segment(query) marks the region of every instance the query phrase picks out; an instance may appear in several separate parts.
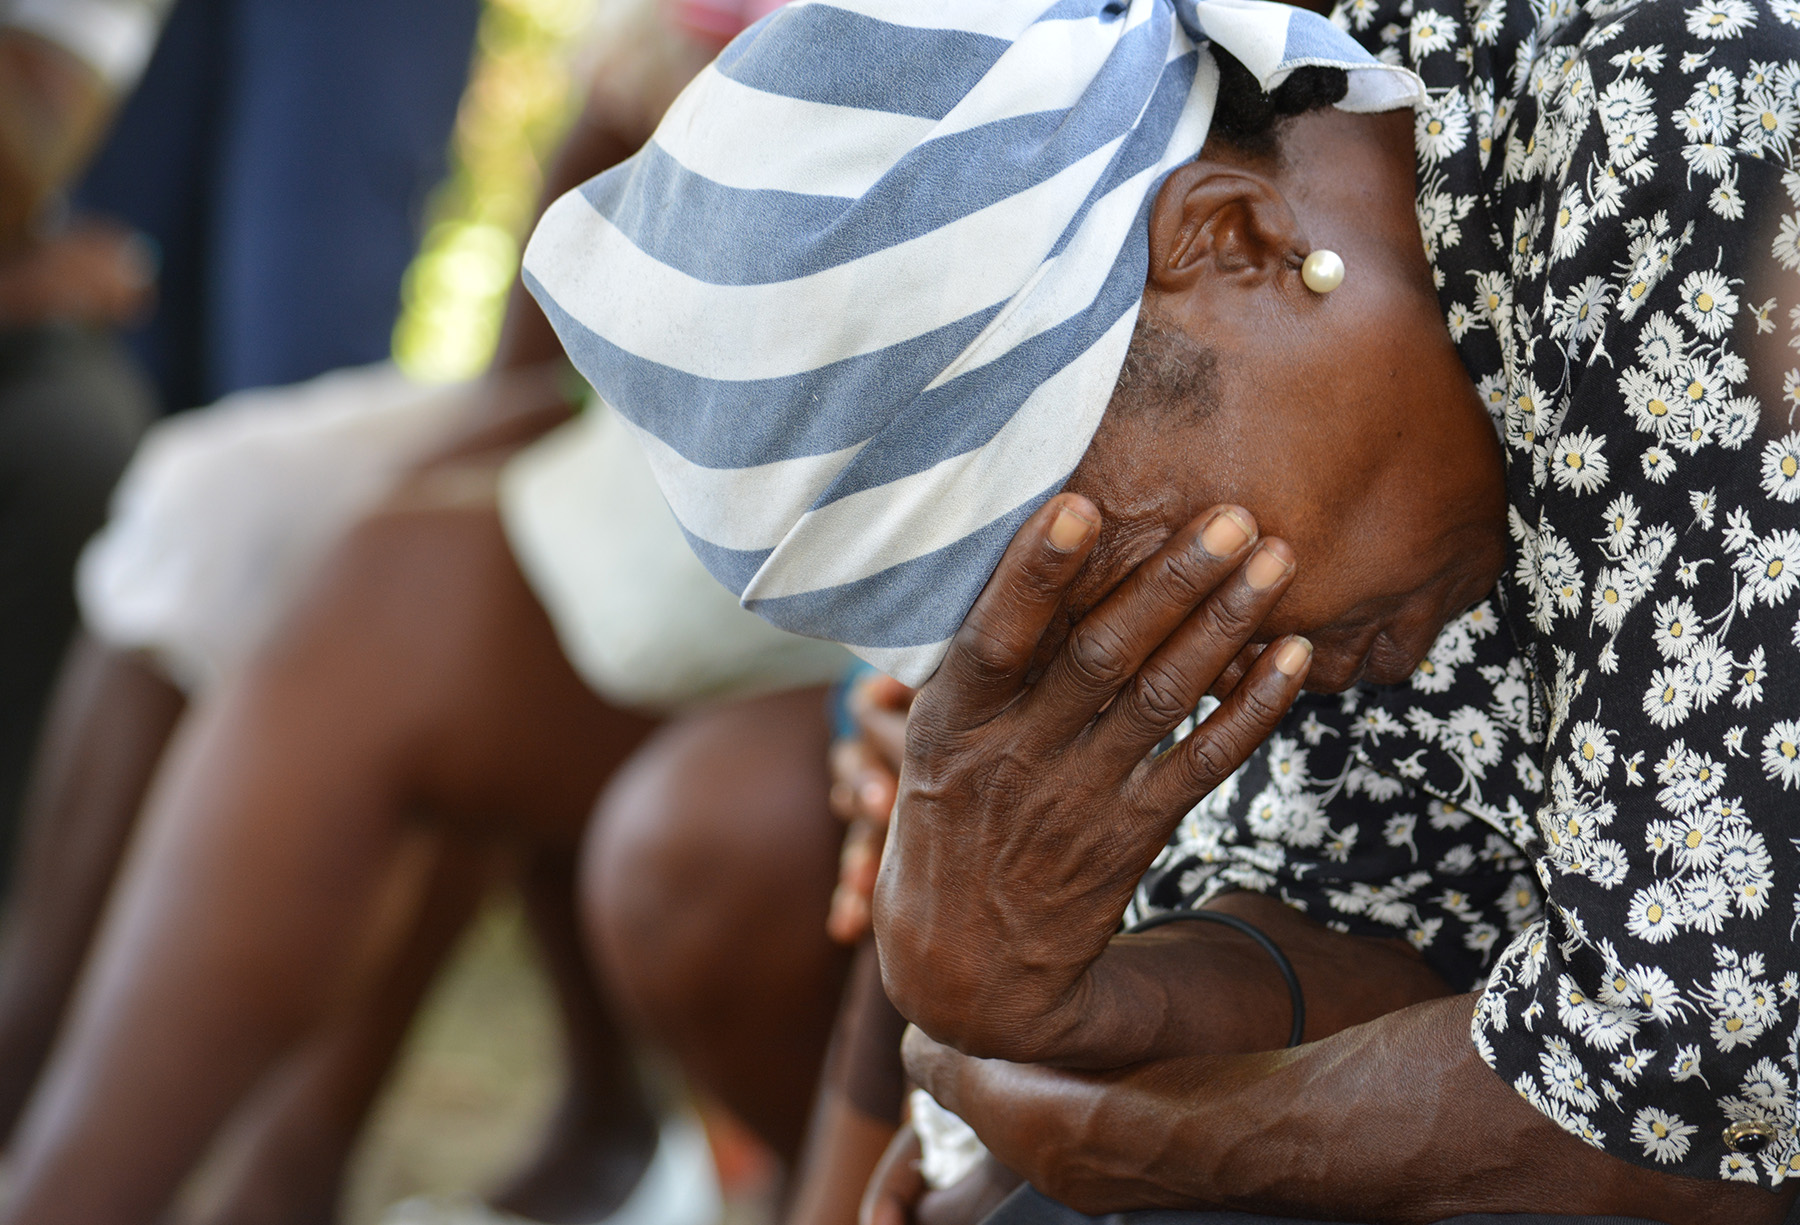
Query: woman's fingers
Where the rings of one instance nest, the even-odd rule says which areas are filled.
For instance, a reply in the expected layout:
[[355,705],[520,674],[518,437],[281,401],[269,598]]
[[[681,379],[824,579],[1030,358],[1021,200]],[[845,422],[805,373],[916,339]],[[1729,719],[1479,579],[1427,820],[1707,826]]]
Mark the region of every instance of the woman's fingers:
[[[1219,506],[1180,530],[1130,575],[1121,586],[1077,624],[1029,698],[1034,717],[1052,734],[1072,738],[1128,686],[1148,658],[1222,585],[1229,587],[1231,577],[1250,553],[1257,529],[1250,513],[1236,506]],[[1121,763],[1121,774],[1135,763]]]
[[979,728],[1016,697],[1039,644],[1066,590],[1081,569],[1096,538],[1100,517],[1092,503],[1079,495],[1065,494],[1051,500],[1019,530],[949,647],[944,662],[928,686],[936,722],[947,730]]
[[1288,587],[1295,572],[1291,548],[1283,541],[1268,538],[1255,547],[1246,560],[1168,638],[1142,666],[1096,724],[1091,741],[1103,753],[1134,766],[1190,713],[1238,656]]
[[859,1216],[859,1225],[911,1225],[914,1208],[926,1189],[920,1166],[920,1145],[917,1135],[910,1126],[904,1126],[895,1136],[872,1177],[863,1199]]
[[831,746],[829,762],[831,781],[829,803],[834,815],[845,821],[873,821],[885,825],[891,812],[897,789],[897,765],[889,765],[882,753],[865,735],[852,738],[839,740]]
[[1231,693],[1189,736],[1143,768],[1136,786],[1140,799],[1153,812],[1185,812],[1229,776],[1273,731],[1299,694],[1312,658],[1312,646],[1306,639],[1291,635],[1267,648]]
[[836,942],[853,946],[870,931],[872,898],[884,844],[886,820],[878,825],[864,820],[853,823],[847,835],[841,852],[838,884],[834,890],[827,922],[827,933]]
[[852,693],[849,706],[852,717],[874,755],[892,774],[897,775],[904,756],[907,711],[911,700],[899,707],[878,704],[879,695],[872,686],[860,686]]

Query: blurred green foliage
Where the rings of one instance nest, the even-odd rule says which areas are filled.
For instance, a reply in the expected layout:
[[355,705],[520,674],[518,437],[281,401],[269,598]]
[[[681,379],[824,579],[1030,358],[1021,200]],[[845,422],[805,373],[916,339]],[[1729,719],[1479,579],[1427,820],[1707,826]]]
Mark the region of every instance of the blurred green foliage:
[[570,70],[569,45],[586,23],[592,0],[487,0],[480,22],[474,64],[453,133],[451,174],[433,197],[425,240],[404,281],[402,311],[394,333],[394,357],[408,374],[430,382],[466,378],[480,373],[492,357],[508,292],[517,276],[521,237],[531,222],[547,159],[572,117],[579,97]]

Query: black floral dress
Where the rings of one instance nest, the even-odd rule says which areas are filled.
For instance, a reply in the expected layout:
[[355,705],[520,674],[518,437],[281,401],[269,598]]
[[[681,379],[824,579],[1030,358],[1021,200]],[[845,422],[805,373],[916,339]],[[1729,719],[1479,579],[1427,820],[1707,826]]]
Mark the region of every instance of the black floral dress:
[[1271,893],[1345,931],[1406,936],[1453,985],[1481,992],[1471,1033],[1480,1055],[1537,1109],[1577,1136],[1626,1160],[1682,1174],[1778,1184],[1800,1171],[1796,1046],[1800,1023],[1800,348],[1800,0],[1656,2],[1349,0],[1335,18],[1385,59],[1415,68],[1431,90],[1416,126],[1419,219],[1450,330],[1505,443],[1511,542],[1509,567],[1492,599],[1448,628],[1409,685],[1306,699],[1257,758],[1191,814],[1139,892],[1140,912],[1196,904],[1230,887]]

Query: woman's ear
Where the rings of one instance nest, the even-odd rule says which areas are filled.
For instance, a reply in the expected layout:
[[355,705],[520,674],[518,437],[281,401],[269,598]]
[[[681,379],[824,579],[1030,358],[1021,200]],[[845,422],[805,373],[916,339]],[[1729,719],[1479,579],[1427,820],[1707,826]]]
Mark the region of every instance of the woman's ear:
[[1294,270],[1305,247],[1294,213],[1270,177],[1242,165],[1203,160],[1184,165],[1170,175],[1159,192],[1150,219],[1150,285],[1165,292],[1182,293],[1203,280],[1222,278],[1252,283],[1270,280],[1281,272]]

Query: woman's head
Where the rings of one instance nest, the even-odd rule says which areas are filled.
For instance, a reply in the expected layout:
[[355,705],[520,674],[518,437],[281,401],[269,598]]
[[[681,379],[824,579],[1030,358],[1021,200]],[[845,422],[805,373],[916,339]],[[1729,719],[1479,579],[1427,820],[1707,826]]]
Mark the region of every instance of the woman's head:
[[[1254,513],[1261,531],[1291,544],[1299,570],[1263,636],[1299,631],[1315,639],[1311,687],[1335,690],[1361,679],[1396,683],[1418,663],[1445,622],[1489,591],[1503,563],[1504,513],[1501,460],[1494,432],[1446,331],[1416,223],[1410,114],[1356,115],[1331,108],[1298,110],[1239,137],[1216,127],[1200,158],[1169,176],[1152,207],[1148,282],[1131,352],[1099,432],[1066,488],[1092,498],[1106,518],[1102,539],[1067,611],[1078,614],[1178,527],[1217,502],[1237,503]],[[1301,283],[1300,260],[1317,247],[1340,252],[1349,270],[1340,288],[1321,296]]]
[[[1018,525],[1070,478],[1107,414],[1143,303],[1145,337],[1167,333],[1213,353],[1214,417],[1241,429],[1250,373],[1270,359],[1262,334],[1236,335],[1201,300],[1233,279],[1199,274],[1217,224],[1183,238],[1189,220],[1243,215],[1258,241],[1223,246],[1287,259],[1321,207],[1279,175],[1256,134],[1273,112],[1331,101],[1360,114],[1407,108],[1424,93],[1415,75],[1379,61],[1317,14],[1255,0],[977,0],[945,7],[908,0],[815,0],[779,10],[735,42],[679,97],[644,152],[548,209],[525,257],[526,275],[579,368],[640,433],[671,506],[707,566],[751,608],[782,628],[845,642],[892,675],[916,684],[930,674]],[[1261,312],[1232,324],[1251,333],[1302,322],[1273,313],[1242,283],[1211,309]],[[1122,457],[1122,412],[1092,458]],[[1262,185],[1247,211],[1218,195],[1233,184]],[[1297,69],[1340,68],[1326,98]],[[1243,64],[1222,86],[1208,42]],[[1204,487],[1221,475],[1194,464],[1180,479]],[[1160,367],[1147,341],[1133,370]],[[1254,377],[1291,395],[1277,370]],[[1369,253],[1349,240],[1337,244],[1353,262]]]

